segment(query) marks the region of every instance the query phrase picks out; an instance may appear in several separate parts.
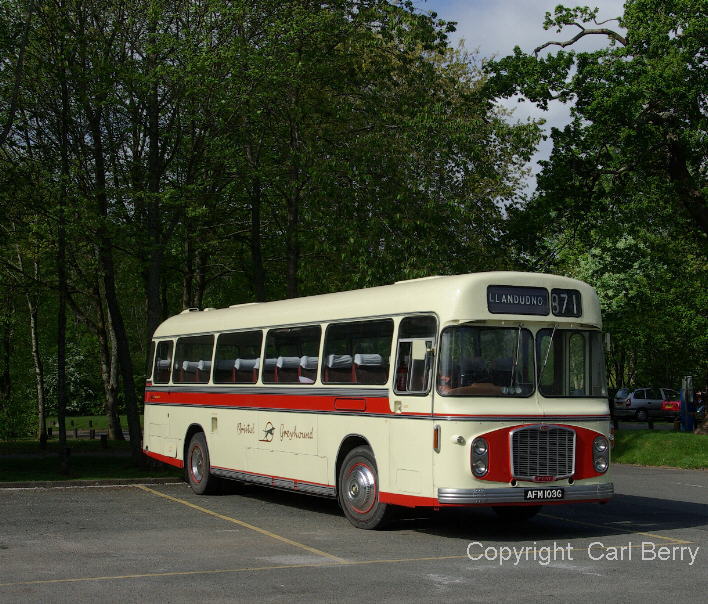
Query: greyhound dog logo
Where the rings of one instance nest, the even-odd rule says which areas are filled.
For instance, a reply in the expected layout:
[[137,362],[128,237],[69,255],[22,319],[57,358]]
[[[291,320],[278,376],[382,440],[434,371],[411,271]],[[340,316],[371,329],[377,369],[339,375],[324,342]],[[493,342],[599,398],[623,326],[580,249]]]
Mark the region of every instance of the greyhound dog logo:
[[265,426],[265,429],[263,430],[264,434],[263,438],[258,440],[260,442],[264,442],[268,443],[272,442],[274,435],[274,427],[272,423],[268,421]]

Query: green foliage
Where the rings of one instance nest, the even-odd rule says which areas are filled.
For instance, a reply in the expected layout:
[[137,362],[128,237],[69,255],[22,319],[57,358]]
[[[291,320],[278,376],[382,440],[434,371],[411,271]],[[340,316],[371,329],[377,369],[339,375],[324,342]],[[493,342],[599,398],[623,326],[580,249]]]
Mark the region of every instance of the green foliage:
[[[503,207],[519,201],[517,188],[540,134],[536,123],[508,124],[485,93],[477,58],[447,45],[452,25],[416,10],[410,1],[363,0],[305,1],[199,0],[195,2],[84,0],[47,1],[9,0],[0,7],[0,118],[10,134],[0,145],[0,210],[5,218],[0,239],[0,293],[13,292],[16,320],[26,326],[28,305],[35,301],[38,310],[40,358],[44,361],[50,410],[56,406],[58,209],[66,201],[70,413],[100,412],[105,391],[117,388],[109,370],[117,352],[110,342],[106,253],[112,256],[120,308],[126,328],[138,389],[143,381],[150,332],[159,321],[187,306],[217,306],[387,283],[404,277],[509,267],[512,256],[496,244],[508,227]],[[29,335],[16,329],[11,343],[20,353],[12,367],[12,397],[33,393]]]
[[[511,211],[510,240],[520,243],[520,261],[530,268],[563,273],[586,280],[597,288],[604,310],[605,328],[613,337],[607,360],[611,385],[677,385],[681,374],[692,373],[700,384],[708,379],[706,297],[706,235],[708,228],[705,200],[706,69],[705,33],[708,22],[704,3],[691,0],[628,0],[618,29],[597,21],[597,9],[557,7],[553,15],[547,13],[544,27],[560,32],[571,26],[567,40],[550,41],[529,55],[516,48],[514,55],[486,64],[488,91],[501,98],[520,94],[545,109],[553,98],[570,104],[571,123],[562,130],[552,130],[553,150],[537,179],[538,189],[529,204]],[[601,35],[610,43],[605,49],[593,52],[545,51],[554,46],[571,47],[578,38]]]
[[36,409],[34,406],[34,401],[30,398],[17,396],[10,399],[0,407],[0,440],[25,437],[32,435],[36,430],[37,421],[36,416]]
[[[67,348],[66,359],[66,372],[68,396],[67,415],[83,415],[99,413],[102,409],[102,403],[100,393],[100,386],[95,375],[95,360],[88,356],[89,351],[71,343]],[[48,368],[45,382],[48,399],[50,403],[46,410],[48,414],[56,414],[57,365],[56,356],[51,356],[46,364]]]

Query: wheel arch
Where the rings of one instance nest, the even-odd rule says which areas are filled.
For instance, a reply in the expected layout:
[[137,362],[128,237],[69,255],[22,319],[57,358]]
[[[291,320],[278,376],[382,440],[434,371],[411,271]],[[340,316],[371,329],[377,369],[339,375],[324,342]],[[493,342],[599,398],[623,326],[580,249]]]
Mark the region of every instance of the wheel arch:
[[204,433],[206,440],[206,432],[200,424],[192,423],[188,428],[185,434],[182,450],[182,459],[186,470],[188,448],[193,435],[200,432]]
[[336,459],[335,470],[335,482],[338,493],[339,489],[339,476],[341,466],[348,453],[357,447],[362,446],[368,446],[373,452],[373,448],[368,440],[363,436],[359,434],[349,434],[345,436],[340,444]]

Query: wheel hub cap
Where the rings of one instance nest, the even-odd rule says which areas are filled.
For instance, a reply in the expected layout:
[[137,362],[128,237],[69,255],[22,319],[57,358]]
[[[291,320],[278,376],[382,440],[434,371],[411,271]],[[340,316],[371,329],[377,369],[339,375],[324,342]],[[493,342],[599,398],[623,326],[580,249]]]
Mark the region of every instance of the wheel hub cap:
[[197,482],[201,482],[203,475],[203,468],[204,462],[202,453],[200,448],[195,448],[192,453],[191,460],[191,471],[192,475]]
[[376,484],[374,475],[371,469],[364,465],[356,465],[352,470],[347,479],[346,492],[347,500],[352,509],[360,513],[366,513],[372,508],[376,500]]

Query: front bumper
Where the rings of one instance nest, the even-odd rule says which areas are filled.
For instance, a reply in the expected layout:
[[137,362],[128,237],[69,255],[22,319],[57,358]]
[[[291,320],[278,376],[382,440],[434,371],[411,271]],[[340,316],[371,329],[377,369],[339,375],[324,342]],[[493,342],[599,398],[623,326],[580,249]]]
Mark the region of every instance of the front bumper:
[[[441,504],[476,505],[510,504],[519,503],[529,503],[524,497],[524,488],[536,488],[538,487],[510,487],[483,489],[472,489],[442,488],[438,489],[438,499]],[[612,497],[614,493],[613,482],[588,485],[566,485],[562,487],[565,493],[564,499],[542,500],[534,500],[534,503],[560,503],[570,501],[606,500]],[[542,488],[554,488],[549,485]]]

